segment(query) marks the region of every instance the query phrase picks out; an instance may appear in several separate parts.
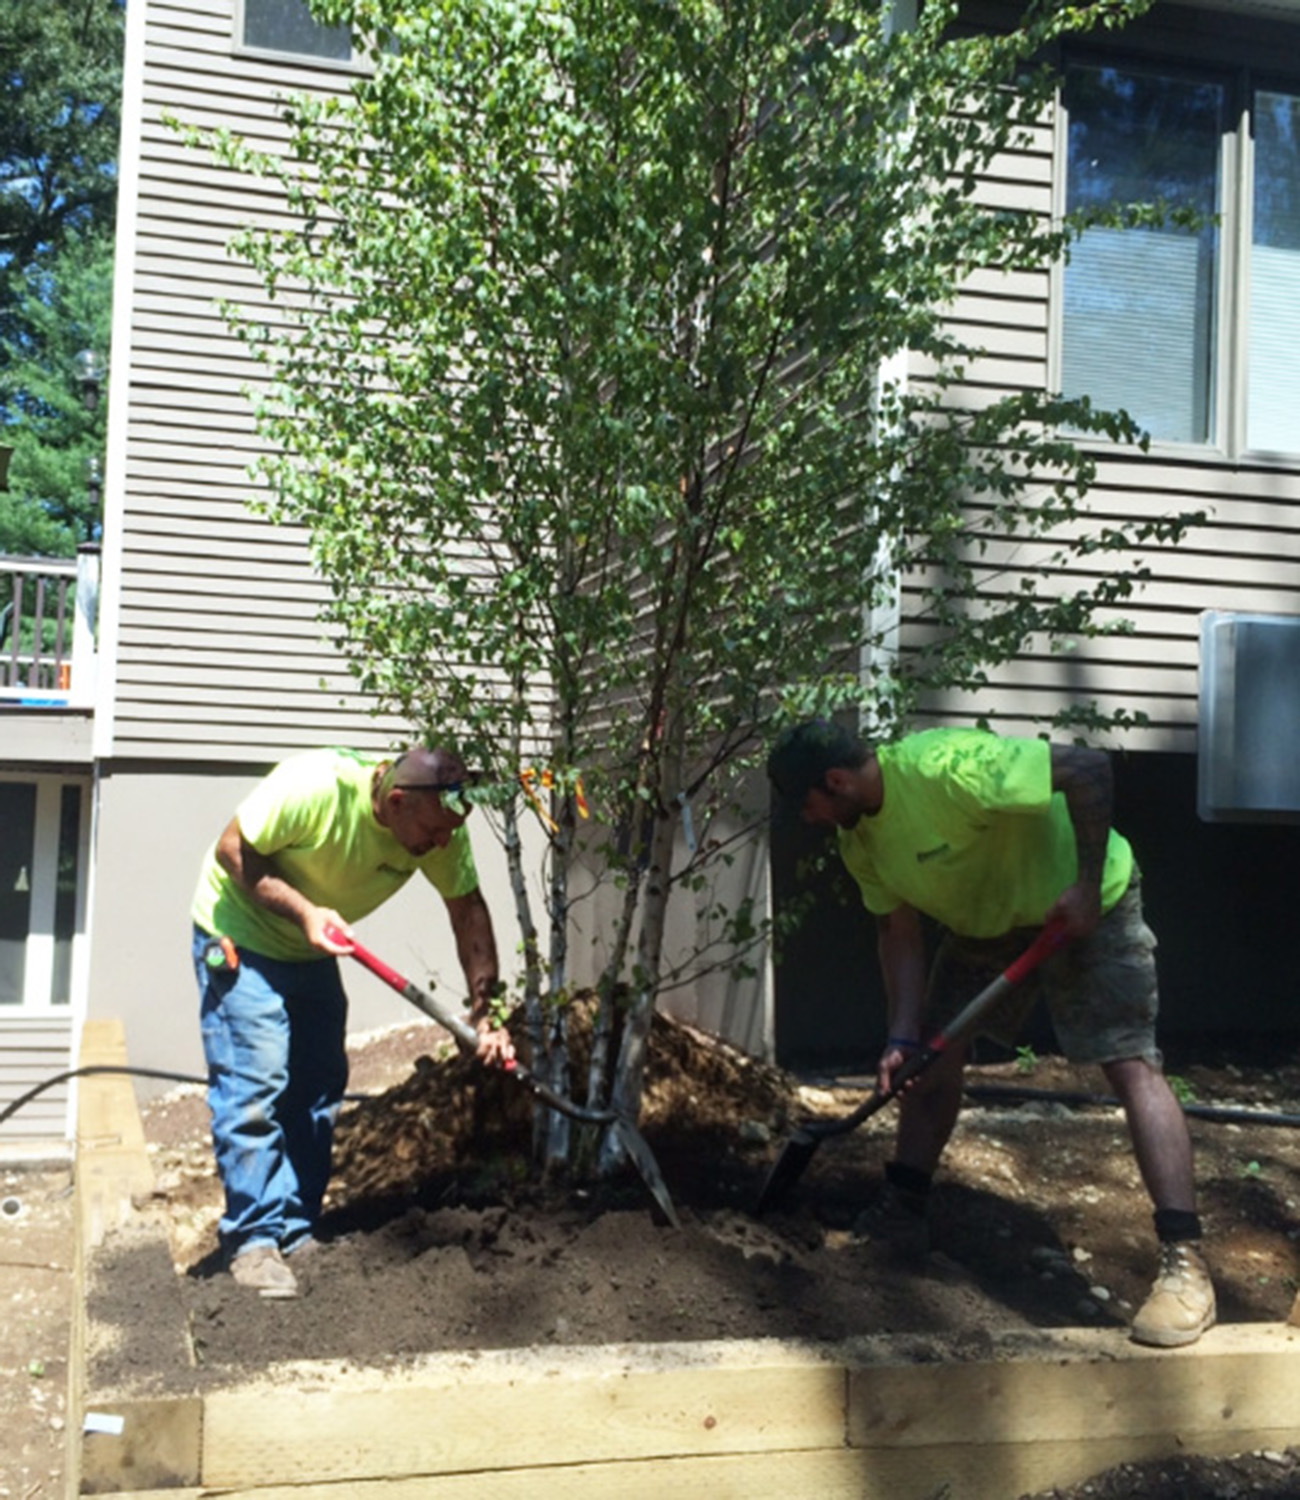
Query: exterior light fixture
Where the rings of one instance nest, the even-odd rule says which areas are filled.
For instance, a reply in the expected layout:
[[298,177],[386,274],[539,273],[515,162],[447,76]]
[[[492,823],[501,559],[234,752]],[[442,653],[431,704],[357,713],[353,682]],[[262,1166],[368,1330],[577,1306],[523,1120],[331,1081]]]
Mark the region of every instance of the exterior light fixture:
[[94,350],[82,350],[75,357],[76,374],[84,405],[89,412],[95,410],[98,405],[105,375],[104,362]]

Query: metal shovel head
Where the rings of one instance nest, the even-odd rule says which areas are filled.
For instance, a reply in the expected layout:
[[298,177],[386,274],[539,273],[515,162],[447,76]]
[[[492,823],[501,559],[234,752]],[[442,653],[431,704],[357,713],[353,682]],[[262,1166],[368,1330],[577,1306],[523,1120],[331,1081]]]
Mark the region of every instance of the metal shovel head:
[[887,1093],[873,1092],[865,1102],[848,1115],[827,1120],[808,1120],[791,1132],[764,1184],[755,1207],[756,1214],[760,1216],[769,1208],[780,1202],[799,1180],[821,1142],[833,1136],[849,1133],[896,1096],[897,1089]]
[[760,1216],[785,1198],[803,1174],[822,1139],[821,1135],[801,1127],[792,1131],[784,1144],[761,1189],[755,1208],[756,1214]]
[[680,1229],[681,1223],[649,1145],[639,1131],[628,1120],[617,1116],[611,1123],[611,1127],[627,1156],[633,1163],[672,1227]]
[[953,1043],[970,1035],[980,1020],[1017,984],[1066,942],[1065,924],[1059,919],[1048,924],[1025,952],[969,1002],[945,1029],[912,1054],[896,1069],[892,1085],[885,1093],[875,1089],[868,1099],[850,1114],[836,1120],[806,1122],[792,1132],[767,1177],[754,1209],[758,1216],[781,1199],[801,1177],[822,1139],[854,1130],[902,1091],[906,1084],[937,1061]]

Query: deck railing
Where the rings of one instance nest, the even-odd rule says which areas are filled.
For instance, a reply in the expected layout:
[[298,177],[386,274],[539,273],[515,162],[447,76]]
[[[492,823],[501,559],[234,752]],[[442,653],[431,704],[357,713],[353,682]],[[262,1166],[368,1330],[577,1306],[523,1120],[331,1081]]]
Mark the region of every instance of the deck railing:
[[76,559],[26,558],[0,555],[0,705],[89,707],[94,701],[100,550],[96,543],[80,546]]

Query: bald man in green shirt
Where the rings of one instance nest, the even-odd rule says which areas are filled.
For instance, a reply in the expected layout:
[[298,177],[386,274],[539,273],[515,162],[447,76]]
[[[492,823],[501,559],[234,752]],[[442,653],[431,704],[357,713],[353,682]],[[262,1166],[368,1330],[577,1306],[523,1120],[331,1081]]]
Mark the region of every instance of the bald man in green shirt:
[[346,1083],[346,1000],[336,959],[349,949],[325,934],[333,926],[345,931],[420,873],[440,895],[450,919],[485,1063],[506,1063],[514,1056],[510,1037],[488,1017],[498,985],[498,958],[490,915],[481,893],[466,823],[469,807],[461,798],[470,777],[462,759],[447,749],[413,749],[395,759],[333,749],[307,752],[282,762],[247,796],[203,860],[192,905],[194,965],[198,981],[215,1153],[227,1200],[218,1235],[235,1280],[267,1297],[295,1296],[298,1282],[288,1261],[310,1246],[330,1170],[333,1128]]
[[[1154,936],[1143,920],[1138,873],[1130,845],[1111,825],[1112,784],[1109,757],[1098,751],[965,729],[933,729],[871,748],[837,724],[819,720],[797,725],[779,737],[768,759],[768,775],[778,795],[809,823],[834,830],[843,861],[877,922],[878,950],[889,1008],[889,1037],[878,1065],[878,1086],[886,1090],[902,1060],[1021,952],[1049,919],[1062,923],[1069,945],[1001,1005],[984,1030],[1009,1046],[1042,985],[1062,1051],[1073,1061],[1098,1064],[1123,1105],[1140,1172],[1154,1207],[1161,1262],[1153,1291],[1132,1322],[1134,1339],[1165,1348],[1194,1342],[1215,1320],[1214,1290],[1201,1251],[1191,1145],[1183,1113],[1164,1076],[1155,1037],[1157,1001]],[[863,1232],[892,1238],[922,1255],[929,1248],[926,1215],[931,1181],[959,1114],[966,1047],[954,1045],[901,1099],[895,1157],[887,1164],[885,1191],[861,1221]],[[933,965],[927,963],[921,914],[940,923],[941,937]]]

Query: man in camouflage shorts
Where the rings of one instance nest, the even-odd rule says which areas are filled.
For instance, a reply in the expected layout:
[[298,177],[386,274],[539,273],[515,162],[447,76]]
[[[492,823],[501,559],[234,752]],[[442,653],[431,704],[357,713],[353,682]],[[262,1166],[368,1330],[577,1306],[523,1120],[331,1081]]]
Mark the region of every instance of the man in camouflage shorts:
[[[1009,1049],[1014,1048],[1038,999],[1044,1000],[1062,1053],[1073,1063],[1103,1065],[1117,1058],[1140,1057],[1156,1068],[1163,1066],[1154,1031],[1158,1008],[1158,991],[1154,956],[1157,942],[1142,913],[1139,881],[1136,872],[1129,888],[1089,937],[1078,941],[1045,962],[1005,996],[981,1021],[980,1032]],[[987,986],[1031,945],[1040,929],[1025,927],[998,939],[966,939],[949,930],[942,938],[929,976],[926,1010],[932,1025],[942,1029],[973,996]]]
[[[1168,1348],[1193,1342],[1215,1321],[1215,1298],[1200,1244],[1190,1138],[1182,1111],[1166,1081],[1154,1035],[1158,1002],[1153,935],[1143,920],[1138,873],[1130,845],[1111,825],[1110,758],[1098,751],[958,729],[930,730],[870,749],[841,727],[821,720],[801,724],[781,735],[768,758],[768,774],[778,794],[810,823],[835,828],[841,857],[878,922],[878,948],[890,1011],[889,1036],[878,1065],[878,1086],[886,1090],[903,1059],[1022,953],[1048,920],[1060,923],[1069,942],[982,1022],[982,1029],[1010,1046],[1042,987],[1062,1051],[1072,1061],[1099,1065],[1124,1109],[1141,1176],[1154,1206],[1160,1261],[1154,1288],[1132,1323],[1136,1341]],[[859,1222],[859,1233],[885,1236],[923,1255],[928,1248],[927,1209],[932,1178],[959,1114],[967,1046],[956,1044],[901,1097],[896,1148],[881,1196]],[[939,922],[943,936],[928,976],[922,914]]]

